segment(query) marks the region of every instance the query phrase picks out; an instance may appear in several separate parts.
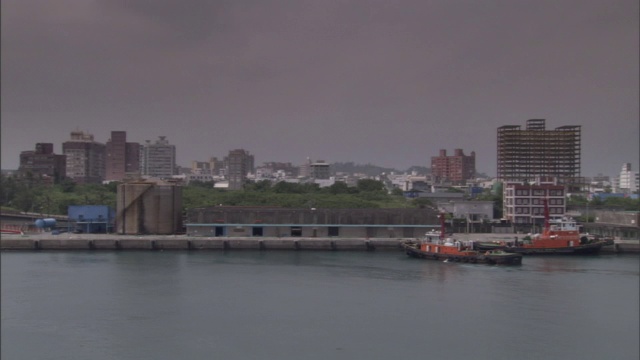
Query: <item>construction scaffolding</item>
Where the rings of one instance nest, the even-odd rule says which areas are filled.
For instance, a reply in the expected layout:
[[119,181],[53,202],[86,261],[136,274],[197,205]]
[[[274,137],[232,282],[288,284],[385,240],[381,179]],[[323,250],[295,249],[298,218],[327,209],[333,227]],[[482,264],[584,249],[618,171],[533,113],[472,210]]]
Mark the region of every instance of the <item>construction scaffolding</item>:
[[519,125],[508,125],[497,128],[497,176],[500,181],[531,181],[541,177],[555,177],[559,184],[575,185],[582,184],[581,171],[581,126],[574,125],[562,126],[552,130],[545,130],[545,119],[533,119],[527,121],[526,129],[522,130]]

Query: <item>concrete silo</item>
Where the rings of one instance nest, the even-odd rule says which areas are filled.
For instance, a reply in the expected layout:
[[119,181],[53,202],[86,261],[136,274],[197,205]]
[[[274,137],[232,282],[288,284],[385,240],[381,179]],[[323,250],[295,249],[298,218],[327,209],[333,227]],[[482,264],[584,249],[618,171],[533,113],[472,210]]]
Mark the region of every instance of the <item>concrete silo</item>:
[[163,183],[149,182],[132,182],[118,185],[117,199],[116,232],[120,234],[155,234],[159,235],[174,234],[182,231],[182,188],[176,185]]

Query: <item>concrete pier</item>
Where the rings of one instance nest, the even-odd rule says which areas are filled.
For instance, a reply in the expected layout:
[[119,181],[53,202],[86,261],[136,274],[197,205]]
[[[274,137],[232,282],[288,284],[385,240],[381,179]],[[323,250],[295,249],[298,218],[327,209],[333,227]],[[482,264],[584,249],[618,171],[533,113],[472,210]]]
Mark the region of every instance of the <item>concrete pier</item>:
[[190,237],[183,235],[164,235],[133,236],[106,234],[63,234],[59,235],[43,234],[35,235],[3,235],[0,239],[0,250],[133,250],[185,250],[189,251],[210,250],[307,250],[344,251],[399,250],[404,239],[365,239],[343,238],[313,238],[293,237],[283,238],[261,237]]
[[640,240],[614,240],[614,244],[610,246],[603,247],[601,251],[604,253],[640,253]]
[[[212,250],[222,251],[227,250],[298,250],[303,251],[310,250],[333,251],[370,251],[399,250],[403,241],[416,239],[394,238],[348,238],[258,237],[191,237],[184,235],[153,235],[141,236],[106,234],[67,234],[53,235],[49,233],[30,235],[9,235],[3,234],[0,238],[0,250],[90,250],[94,251],[107,250],[119,250],[123,251],[134,250],[156,251],[173,250],[189,251]],[[615,244],[602,249],[602,253],[640,253],[640,240],[615,240]],[[480,241],[507,240],[503,234],[473,234],[474,238]],[[460,236],[460,240],[467,240],[464,236]]]

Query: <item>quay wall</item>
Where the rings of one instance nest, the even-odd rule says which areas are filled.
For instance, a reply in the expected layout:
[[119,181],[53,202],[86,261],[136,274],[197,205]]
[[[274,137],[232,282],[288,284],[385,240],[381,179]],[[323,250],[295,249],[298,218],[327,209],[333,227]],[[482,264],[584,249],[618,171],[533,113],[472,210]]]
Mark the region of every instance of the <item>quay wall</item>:
[[212,237],[208,238],[200,237],[172,236],[142,236],[98,235],[93,234],[81,235],[74,235],[70,238],[65,238],[58,235],[45,235],[22,236],[18,235],[3,235],[0,239],[0,250],[124,250],[195,250],[329,250],[360,251],[383,250],[399,250],[404,239],[400,238],[393,239],[315,238],[305,238],[247,237],[243,238],[235,237]]
[[[149,235],[143,236],[107,234],[81,234],[53,235],[46,233],[33,235],[11,235],[3,234],[0,238],[0,250],[141,250],[145,251],[162,250],[292,250],[357,251],[386,250],[399,250],[403,241],[416,238],[363,238],[303,237],[191,237],[183,235]],[[614,244],[603,248],[602,253],[640,253],[640,240],[615,240]],[[487,233],[482,240],[508,240],[512,237],[497,236]],[[472,234],[476,239],[481,234]]]

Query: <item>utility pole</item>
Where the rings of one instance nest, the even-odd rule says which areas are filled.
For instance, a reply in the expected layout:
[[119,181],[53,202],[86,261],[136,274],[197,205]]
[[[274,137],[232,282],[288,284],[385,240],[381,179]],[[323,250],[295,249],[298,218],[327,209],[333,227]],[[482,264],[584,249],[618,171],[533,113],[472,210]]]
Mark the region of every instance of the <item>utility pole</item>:
[[589,217],[589,199],[587,199],[586,208],[586,221],[587,223],[590,222]]

